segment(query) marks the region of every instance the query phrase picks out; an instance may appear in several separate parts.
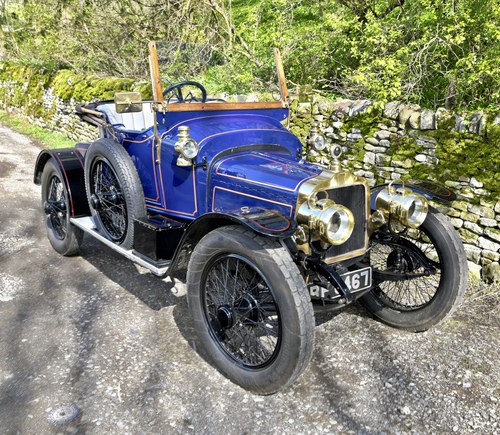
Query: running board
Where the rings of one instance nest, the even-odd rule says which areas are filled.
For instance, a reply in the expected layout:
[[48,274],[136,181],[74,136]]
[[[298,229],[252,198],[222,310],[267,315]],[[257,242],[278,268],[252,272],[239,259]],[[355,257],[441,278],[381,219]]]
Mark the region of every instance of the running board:
[[102,236],[95,227],[91,217],[88,216],[70,219],[70,223],[81,229],[123,256],[132,261],[148,269],[154,274],[158,276],[165,276],[169,269],[170,261],[165,263],[160,267],[146,260],[145,257],[135,254],[133,250],[128,250],[123,248]]

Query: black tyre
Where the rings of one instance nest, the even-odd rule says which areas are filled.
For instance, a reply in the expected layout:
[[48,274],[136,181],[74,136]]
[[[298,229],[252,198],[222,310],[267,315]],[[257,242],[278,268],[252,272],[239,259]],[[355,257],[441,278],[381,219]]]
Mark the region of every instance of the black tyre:
[[41,180],[42,192],[42,203],[46,217],[47,236],[53,248],[59,253],[65,256],[71,256],[78,253],[83,237],[83,231],[70,223],[70,204],[68,192],[65,184],[63,176],[58,166],[56,166],[51,158],[46,164],[43,171]]
[[193,317],[195,328],[208,357],[221,372],[231,380],[246,389],[259,394],[271,394],[291,384],[305,369],[311,357],[314,344],[314,314],[304,281],[287,250],[274,240],[261,237],[241,227],[228,226],[212,231],[201,240],[194,250],[189,263],[187,278],[188,300]]
[[447,218],[430,206],[427,218],[418,229],[408,231],[405,235],[399,236],[378,232],[372,238],[369,260],[374,269],[374,278],[379,280],[374,289],[361,298],[361,302],[379,319],[392,326],[417,332],[425,330],[448,317],[460,303],[466,287],[467,271],[466,257],[462,243],[455,230]]
[[137,171],[129,155],[121,145],[109,139],[101,139],[92,144],[87,152],[85,162],[85,182],[87,195],[96,227],[104,236],[126,249],[133,248],[134,230],[133,221],[146,215],[145,203],[143,191]]

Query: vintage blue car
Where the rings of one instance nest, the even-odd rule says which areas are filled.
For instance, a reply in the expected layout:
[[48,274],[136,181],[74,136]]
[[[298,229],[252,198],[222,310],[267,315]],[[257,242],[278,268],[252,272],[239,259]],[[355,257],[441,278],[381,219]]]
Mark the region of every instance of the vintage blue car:
[[198,336],[208,358],[227,377],[248,390],[262,394],[271,394],[291,384],[307,366],[314,348],[315,311],[338,309],[358,299],[377,317],[390,325],[415,331],[425,330],[448,316],[461,300],[465,287],[467,267],[463,247],[450,222],[427,201],[445,202],[454,198],[452,193],[427,181],[384,185],[370,189],[367,181],[344,169],[340,161],[342,147],[338,144],[330,145],[331,163],[329,167],[307,162],[308,149],[323,150],[327,144],[315,128],[304,144],[284,126],[289,113],[287,89],[278,51],[275,52],[281,97],[280,101],[233,103],[209,99],[201,83],[181,82],[162,90],[155,43],[149,43],[154,99],[148,102],[135,93],[118,93],[114,102],[96,102],[77,109],[81,119],[99,127],[101,137],[93,143],[78,143],[73,149],[43,150],[36,161],[34,182],[41,185],[48,238],[55,250],[63,255],[76,255],[85,232],[160,277],[182,273],[186,276],[189,305]]

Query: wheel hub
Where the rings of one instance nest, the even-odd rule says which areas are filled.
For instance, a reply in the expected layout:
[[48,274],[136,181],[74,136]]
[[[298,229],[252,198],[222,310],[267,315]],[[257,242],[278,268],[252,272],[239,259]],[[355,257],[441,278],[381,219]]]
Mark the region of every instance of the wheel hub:
[[402,252],[397,249],[389,254],[387,261],[387,268],[401,273],[405,273],[412,272],[415,268],[412,259],[406,252]]
[[218,308],[217,313],[217,318],[222,329],[227,329],[231,328],[234,324],[234,318],[233,313],[231,309],[228,305],[223,305]]
[[235,309],[240,317],[242,317],[247,324],[249,323],[252,324],[258,321],[258,312],[259,304],[255,298],[248,294],[235,304]]
[[64,201],[51,201],[49,200],[44,202],[44,211],[46,215],[55,215],[65,211],[66,209],[66,205]]
[[96,210],[100,210],[101,206],[101,202],[99,198],[96,194],[92,194],[90,198],[90,203],[92,208]]

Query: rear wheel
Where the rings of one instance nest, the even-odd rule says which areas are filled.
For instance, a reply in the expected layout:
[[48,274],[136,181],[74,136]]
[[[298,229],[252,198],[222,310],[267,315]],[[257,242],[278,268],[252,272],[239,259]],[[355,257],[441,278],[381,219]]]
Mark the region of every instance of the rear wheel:
[[53,248],[59,253],[66,256],[71,256],[77,254],[83,238],[83,231],[70,223],[70,206],[69,195],[60,170],[54,163],[51,158],[46,164],[43,171],[41,180],[42,192],[42,202],[46,216],[47,236]]
[[372,236],[369,258],[370,263],[373,267],[374,280],[377,284],[370,292],[361,298],[361,302],[378,318],[395,327],[417,331],[423,331],[443,320],[458,306],[463,296],[466,286],[467,271],[466,258],[462,243],[448,219],[430,206],[427,218],[418,229],[410,229],[402,236],[383,231],[379,231]]
[[197,245],[190,260],[187,279],[189,304],[192,312],[195,328],[208,356],[219,370],[231,380],[246,389],[261,394],[271,394],[291,384],[303,371],[311,358],[314,342],[314,315],[304,281],[286,249],[274,240],[266,239],[240,227],[224,227],[208,234]]
[[107,238],[127,249],[132,248],[134,235],[133,221],[146,215],[144,195],[137,171],[128,153],[120,144],[108,139],[101,139],[91,145],[86,154],[85,167],[85,182],[87,195],[96,227]]

